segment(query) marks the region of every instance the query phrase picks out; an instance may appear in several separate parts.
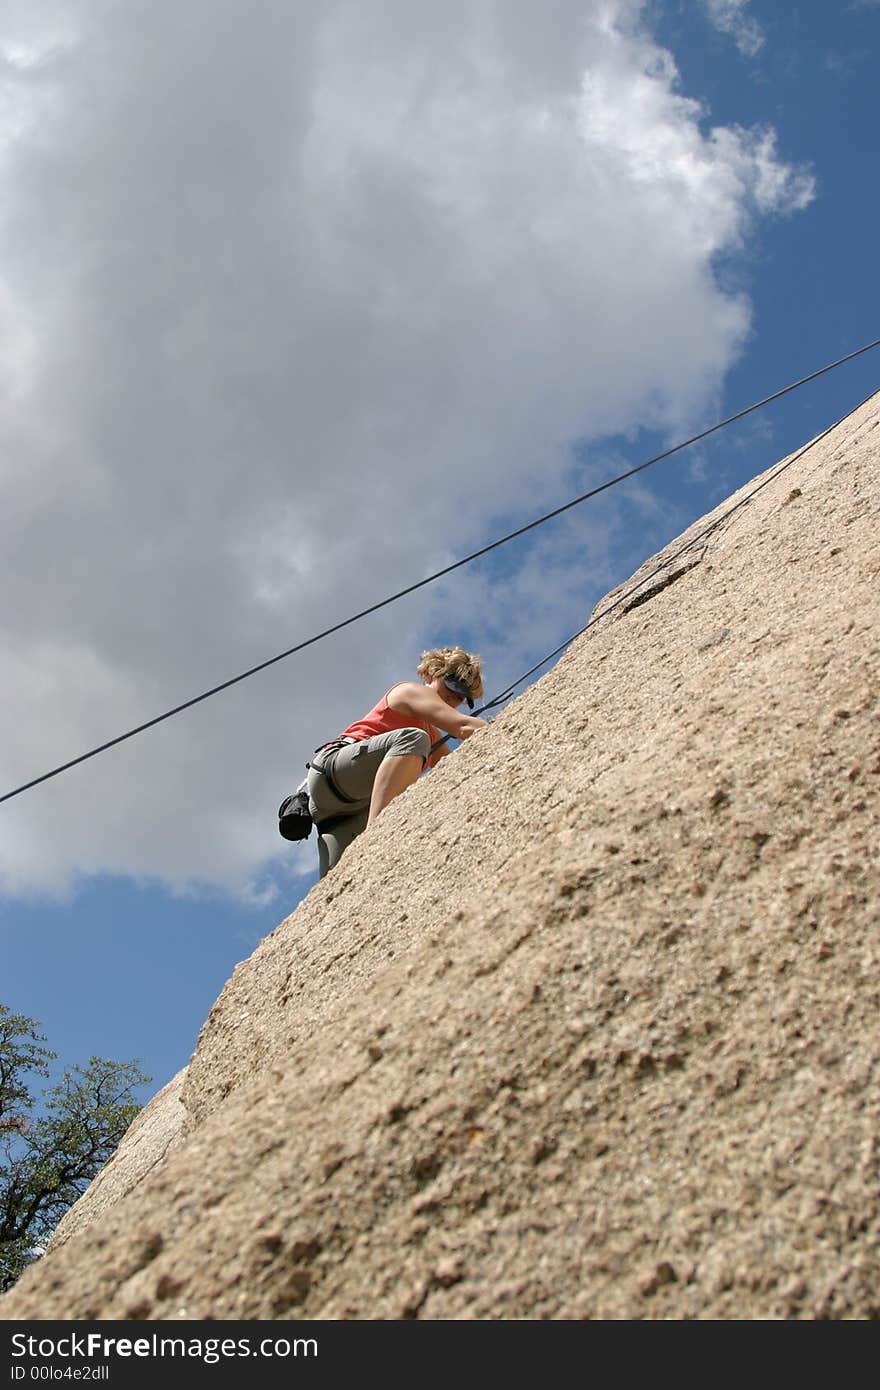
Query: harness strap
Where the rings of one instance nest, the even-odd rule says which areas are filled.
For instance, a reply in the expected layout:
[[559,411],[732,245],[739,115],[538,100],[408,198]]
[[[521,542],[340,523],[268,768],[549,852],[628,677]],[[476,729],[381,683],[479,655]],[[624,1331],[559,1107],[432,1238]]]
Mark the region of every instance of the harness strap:
[[[313,767],[322,774],[336,798],[346,804],[355,804],[361,799],[347,796],[339,787],[325,761],[318,764],[313,762],[308,765]],[[321,753],[328,754],[333,752],[342,747],[359,742],[351,737],[341,737],[314,750],[316,755]]]
[[332,751],[340,747],[352,744],[359,741],[349,736],[339,736],[339,737],[320,746],[315,750],[315,754],[325,751]]

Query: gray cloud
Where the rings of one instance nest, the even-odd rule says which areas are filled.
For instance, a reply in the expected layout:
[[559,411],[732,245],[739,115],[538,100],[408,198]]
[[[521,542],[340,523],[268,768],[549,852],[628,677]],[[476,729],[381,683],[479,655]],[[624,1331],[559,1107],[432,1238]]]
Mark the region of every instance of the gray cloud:
[[[740,250],[756,219],[795,211],[811,198],[810,176],[783,163],[769,131],[704,130],[704,112],[680,93],[673,63],[642,26],[641,6],[621,0],[590,11],[571,0],[538,9],[524,0],[472,0],[449,4],[144,0],[124,5],[48,3],[6,11],[0,96],[10,136],[0,154],[0,327],[4,606],[0,637],[5,674],[2,784],[9,789],[298,642],[562,500],[573,482],[571,443],[645,426],[674,431],[709,409],[750,328],[750,304],[720,286],[713,265]],[[410,675],[422,646],[466,636],[508,681],[512,655],[537,657],[586,619],[582,605],[609,568],[608,544],[586,518],[536,544],[522,576],[507,586],[465,571],[0,807],[0,882],[8,893],[69,891],[82,874],[123,872],[185,891],[200,883],[239,892],[267,892],[307,864],[283,847],[272,824],[275,807],[315,742],[334,733],[393,679]],[[651,514],[646,492],[608,512],[615,535]]]

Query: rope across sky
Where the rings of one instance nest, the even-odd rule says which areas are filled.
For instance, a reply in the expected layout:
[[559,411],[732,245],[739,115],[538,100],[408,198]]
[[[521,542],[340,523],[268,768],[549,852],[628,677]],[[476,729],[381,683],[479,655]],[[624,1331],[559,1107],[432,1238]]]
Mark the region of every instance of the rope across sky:
[[633,596],[674,561],[691,549],[745,505],[835,429],[875,396],[877,392],[872,393],[847,412],[765,477],[748,493],[665,559],[634,585],[625,591],[580,629],[509,685],[502,693],[473,713],[479,714],[504,702],[516,688],[548,662],[561,653],[579,637]]
[[[0,802],[6,801],[47,780],[188,709],[410,594],[478,559],[667,458],[700,441],[791,392],[880,345],[877,338],[756,402],[695,435],[650,458],[428,576],[363,609],[263,662],[66,762],[1,795]],[[592,624],[580,630],[517,680],[483,709],[495,707],[518,685],[566,647]]]

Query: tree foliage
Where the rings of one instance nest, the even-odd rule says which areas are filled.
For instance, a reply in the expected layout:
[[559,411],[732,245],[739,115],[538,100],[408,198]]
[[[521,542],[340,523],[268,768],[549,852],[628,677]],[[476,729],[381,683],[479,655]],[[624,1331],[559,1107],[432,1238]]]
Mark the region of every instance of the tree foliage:
[[0,1290],[9,1288],[28,1264],[38,1257],[59,1221],[114,1153],[122,1137],[141,1107],[133,1095],[134,1087],[151,1082],[135,1062],[116,1063],[93,1056],[86,1067],[67,1068],[59,1083],[43,1090],[40,1108],[33,1090],[34,1078],[49,1078],[57,1054],[48,1049],[35,1021],[0,1004]]

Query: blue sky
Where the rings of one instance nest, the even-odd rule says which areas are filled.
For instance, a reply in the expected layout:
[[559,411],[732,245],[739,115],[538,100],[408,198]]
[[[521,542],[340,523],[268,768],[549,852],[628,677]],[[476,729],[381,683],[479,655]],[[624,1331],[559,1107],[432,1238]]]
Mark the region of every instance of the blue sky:
[[[120,6],[7,3],[0,25],[0,468],[3,474],[3,792],[230,678],[880,335],[876,271],[879,5],[710,0],[700,3],[340,3],[263,8],[235,0]],[[38,1020],[64,1066],[95,1056],[140,1061],[157,1091],[188,1061],[205,1017],[228,977],[315,883],[315,841],[294,849],[277,836],[276,806],[300,778],[308,751],[364,711],[393,680],[410,678],[423,648],[458,640],[483,655],[491,698],[585,623],[593,603],[699,515],[853,407],[880,384],[878,349],[507,547],[89,761],[0,805],[1,1002]]]

